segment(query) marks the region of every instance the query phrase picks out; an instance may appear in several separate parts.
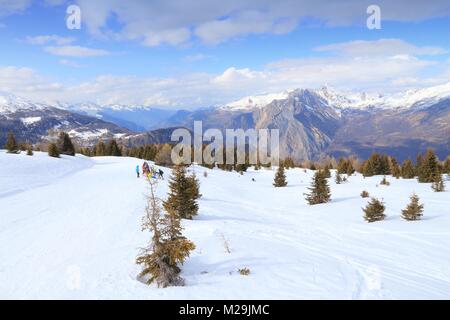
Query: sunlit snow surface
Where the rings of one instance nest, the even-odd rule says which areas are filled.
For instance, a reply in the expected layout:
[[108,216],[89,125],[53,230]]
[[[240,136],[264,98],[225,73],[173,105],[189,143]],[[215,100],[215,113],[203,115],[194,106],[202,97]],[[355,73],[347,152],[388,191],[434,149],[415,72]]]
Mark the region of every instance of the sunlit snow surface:
[[[135,177],[135,166],[142,163],[138,159],[106,157],[90,158],[80,156],[55,159],[37,151],[33,157],[7,154],[0,150],[0,298],[65,299],[201,299],[300,298],[323,299],[337,298],[348,299],[450,298],[450,192],[433,193],[429,184],[419,184],[414,180],[397,180],[388,176],[391,186],[377,186],[382,177],[363,178],[359,175],[350,177],[348,183],[336,185],[331,178],[332,203],[314,206],[307,205],[303,196],[313,173],[301,169],[287,170],[288,186],[284,188],[272,187],[274,170],[249,171],[242,176],[236,173],[194,167],[201,185],[200,213],[194,220],[183,222],[186,236],[194,241],[197,247],[183,267],[182,275],[186,280],[186,287],[159,289],[135,280],[141,266],[135,265],[135,257],[150,238],[150,234],[141,232],[140,224],[145,204],[146,181]],[[384,199],[387,207],[385,221],[369,224],[363,220],[361,208],[368,202],[358,195],[364,189],[374,196]],[[407,222],[400,218],[400,213],[407,203],[412,192],[417,192],[425,206],[423,221]],[[169,169],[163,168],[167,179],[159,183],[158,192],[162,198],[166,196]],[[249,276],[241,276],[236,270],[246,267],[252,272]],[[230,254],[225,248],[226,241]]]

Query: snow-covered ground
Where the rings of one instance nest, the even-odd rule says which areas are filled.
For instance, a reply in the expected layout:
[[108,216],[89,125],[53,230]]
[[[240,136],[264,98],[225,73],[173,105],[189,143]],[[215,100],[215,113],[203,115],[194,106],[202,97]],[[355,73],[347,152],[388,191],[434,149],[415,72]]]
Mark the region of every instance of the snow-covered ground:
[[[81,156],[53,159],[40,152],[31,157],[0,152],[0,298],[125,299],[192,299],[309,298],[313,299],[416,298],[450,298],[450,193],[433,193],[428,184],[419,184],[414,180],[396,180],[390,177],[391,186],[376,186],[382,177],[365,178],[353,176],[347,184],[336,185],[331,181],[332,203],[314,206],[306,205],[303,195],[313,173],[297,169],[287,171],[289,185],[285,188],[273,188],[272,183],[274,172],[269,170],[251,171],[242,175],[196,167],[201,186],[200,213],[194,221],[184,221],[186,236],[195,242],[197,247],[185,264],[182,274],[188,284],[184,287],[161,289],[143,284],[135,279],[141,267],[133,263],[140,247],[145,245],[151,235],[141,232],[140,224],[145,204],[146,180],[135,178],[134,167],[142,161],[130,158],[99,157],[90,159]],[[363,189],[387,202],[386,221],[370,224],[363,221],[361,208],[368,201],[358,196]],[[415,222],[406,222],[399,217],[413,190],[417,192],[425,206],[424,220]],[[164,198],[167,191],[167,179],[158,185],[158,193]],[[241,276],[236,270],[246,267],[252,272],[249,276]],[[171,170],[163,168],[167,176]]]

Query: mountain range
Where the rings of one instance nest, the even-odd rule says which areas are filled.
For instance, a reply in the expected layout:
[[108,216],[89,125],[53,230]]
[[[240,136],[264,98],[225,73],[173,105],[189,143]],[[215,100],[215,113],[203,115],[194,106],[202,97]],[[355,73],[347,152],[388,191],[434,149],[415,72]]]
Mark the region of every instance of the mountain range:
[[296,89],[256,96],[249,96],[223,105],[193,110],[168,110],[142,106],[82,104],[48,103],[35,103],[6,94],[0,94],[0,143],[4,143],[8,131],[12,130],[20,140],[38,141],[46,136],[49,129],[55,128],[67,131],[80,144],[92,144],[100,138],[107,139],[113,137],[122,140],[126,145],[169,141],[172,128],[181,127],[192,129],[194,120],[202,120],[204,130],[211,128],[226,129],[275,128],[280,130],[281,157],[292,156],[295,160],[316,159],[325,156],[355,155],[363,159],[374,151],[390,153],[402,160],[408,158],[414,159],[417,153],[425,151],[429,147],[434,148],[441,159],[450,153],[450,83],[442,85],[387,95],[366,93],[342,92],[326,86],[316,89]]

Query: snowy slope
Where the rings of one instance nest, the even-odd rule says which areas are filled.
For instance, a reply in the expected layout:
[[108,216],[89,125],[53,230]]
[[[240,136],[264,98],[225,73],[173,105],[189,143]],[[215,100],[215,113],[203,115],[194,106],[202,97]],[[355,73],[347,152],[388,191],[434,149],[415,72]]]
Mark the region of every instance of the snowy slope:
[[9,195],[33,189],[39,186],[47,185],[78,171],[92,166],[93,162],[89,158],[81,156],[76,158],[62,155],[60,159],[50,158],[46,153],[36,152],[33,157],[26,156],[24,152],[20,155],[4,153],[6,152],[0,149],[0,162],[1,166],[0,173],[0,199]]
[[[0,298],[61,298],[68,299],[133,298],[144,299],[289,298],[347,299],[382,298],[450,298],[450,231],[449,193],[433,193],[428,184],[419,184],[413,180],[396,180],[390,177],[391,187],[376,186],[382,177],[364,178],[360,176],[351,177],[349,183],[338,185],[331,183],[333,198],[332,203],[310,207],[305,203],[303,195],[313,173],[297,169],[287,171],[289,187],[276,189],[271,185],[274,172],[269,170],[251,171],[242,175],[196,167],[201,186],[200,214],[194,221],[184,221],[186,235],[198,246],[184,266],[182,274],[187,281],[187,287],[160,289],[144,285],[135,279],[140,267],[134,264],[135,257],[150,236],[139,229],[145,201],[146,181],[135,177],[133,167],[141,162],[137,159],[105,157],[89,159],[78,156],[74,159],[51,159],[42,154],[31,157],[0,153],[0,190],[14,190],[14,178],[25,168],[34,168],[21,174],[29,181],[46,181],[47,184],[0,196]],[[361,208],[368,201],[358,196],[364,188],[376,197],[383,197],[387,205],[387,221],[369,224],[363,221]],[[405,222],[399,216],[413,190],[418,193],[425,205],[424,221]],[[167,191],[167,179],[159,184],[158,191],[163,198]],[[246,267],[252,271],[249,276],[240,276],[236,269]],[[61,173],[50,174],[46,171],[50,166]],[[229,245],[230,253],[225,248],[224,241]],[[201,174],[208,171],[207,179]],[[163,168],[167,176],[170,170]]]

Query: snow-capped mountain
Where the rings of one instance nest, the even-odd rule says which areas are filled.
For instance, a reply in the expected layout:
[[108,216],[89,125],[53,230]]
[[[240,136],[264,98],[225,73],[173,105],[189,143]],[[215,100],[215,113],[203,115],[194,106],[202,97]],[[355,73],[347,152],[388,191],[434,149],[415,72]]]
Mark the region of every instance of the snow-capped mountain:
[[8,93],[0,93],[0,114],[11,113],[15,112],[19,110],[42,110],[46,108],[46,105],[39,103],[35,103]]
[[292,89],[277,93],[272,93],[245,97],[241,99],[225,104],[219,108],[227,110],[250,110],[258,108],[260,109],[266,106],[275,100],[280,100],[288,98],[289,94],[301,90],[306,90],[315,94],[323,98],[328,106],[341,110],[350,109],[366,110],[371,108],[374,109],[404,109],[413,108],[415,109],[426,108],[444,99],[450,98],[450,82],[442,85],[426,88],[408,90],[393,94],[385,95],[378,93],[343,91],[338,90],[326,85],[316,89]]
[[17,131],[21,138],[36,141],[42,138],[50,128],[58,128],[68,131],[81,142],[111,137],[136,137],[127,142],[139,144],[166,139],[170,130],[156,135],[157,139],[152,135],[146,137],[137,133],[149,130],[182,127],[192,129],[194,120],[202,120],[204,130],[211,128],[225,129],[276,128],[280,130],[281,156],[292,156],[298,160],[319,158],[324,155],[342,155],[355,154],[363,158],[375,150],[394,154],[401,159],[414,158],[418,151],[422,151],[428,147],[434,147],[439,155],[446,156],[450,151],[450,83],[438,86],[386,95],[360,92],[345,92],[326,86],[315,89],[294,89],[272,94],[249,96],[221,106],[188,111],[184,110],[175,111],[135,106],[119,105],[102,106],[94,103],[70,104],[55,102],[47,104],[35,103],[9,95],[0,95],[0,143],[5,139],[7,131],[12,130]]
[[67,110],[67,105],[60,103],[47,104],[41,103],[36,103],[8,94],[2,94],[0,97],[0,144],[2,147],[6,140],[7,133],[11,131],[14,133],[18,141],[25,141],[33,143],[37,143],[50,137],[55,130],[62,130],[67,132],[81,145],[94,143],[100,138],[107,138],[114,137],[118,138],[130,133],[129,130],[122,128],[115,124],[90,116],[73,112]]
[[369,93],[344,92],[326,86],[316,89],[298,89],[272,94],[246,97],[213,109],[199,110],[190,112],[184,111],[161,123],[161,126],[181,126],[192,128],[193,120],[203,120],[203,128],[244,128],[276,128],[280,130],[280,151],[282,156],[291,156],[299,160],[318,158],[325,155],[344,155],[355,154],[363,158],[376,150],[393,154],[402,159],[415,157],[418,151],[422,151],[431,146],[443,157],[450,153],[450,83],[425,89],[411,90],[396,94],[385,95]]

